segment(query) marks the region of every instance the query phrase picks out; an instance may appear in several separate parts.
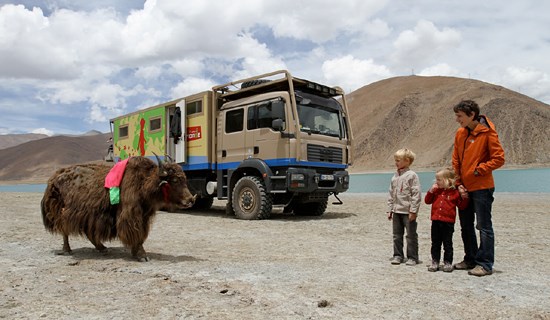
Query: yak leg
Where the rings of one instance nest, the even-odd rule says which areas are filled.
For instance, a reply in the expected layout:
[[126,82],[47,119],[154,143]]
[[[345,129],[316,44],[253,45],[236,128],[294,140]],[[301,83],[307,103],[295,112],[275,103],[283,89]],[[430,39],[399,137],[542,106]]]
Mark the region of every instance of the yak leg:
[[131,250],[132,256],[136,258],[139,262],[145,262],[149,261],[149,258],[148,258],[144,249],[141,243],[133,246]]
[[57,252],[58,255],[68,255],[72,254],[72,251],[69,244],[68,235],[63,235],[63,248],[61,252]]
[[103,253],[107,252],[107,248],[99,241],[94,240],[89,238],[90,241],[95,247],[98,251]]

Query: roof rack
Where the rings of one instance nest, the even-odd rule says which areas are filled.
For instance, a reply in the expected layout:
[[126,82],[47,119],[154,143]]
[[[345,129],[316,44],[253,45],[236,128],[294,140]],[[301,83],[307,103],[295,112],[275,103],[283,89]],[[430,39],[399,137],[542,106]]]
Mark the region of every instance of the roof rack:
[[227,101],[235,100],[246,97],[267,92],[280,91],[297,90],[311,93],[327,97],[332,97],[341,95],[345,92],[339,87],[331,87],[323,85],[310,81],[294,77],[286,70],[279,70],[273,72],[239,80],[213,87],[212,90],[220,94],[221,98]]

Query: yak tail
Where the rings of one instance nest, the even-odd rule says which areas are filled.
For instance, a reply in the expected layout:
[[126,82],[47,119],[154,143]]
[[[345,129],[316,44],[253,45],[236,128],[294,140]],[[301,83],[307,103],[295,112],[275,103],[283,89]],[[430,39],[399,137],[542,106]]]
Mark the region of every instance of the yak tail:
[[54,232],[55,220],[57,218],[61,215],[61,211],[63,208],[63,202],[60,194],[58,189],[50,183],[48,183],[43,198],[41,202],[41,208],[42,220],[45,228],[50,232]]

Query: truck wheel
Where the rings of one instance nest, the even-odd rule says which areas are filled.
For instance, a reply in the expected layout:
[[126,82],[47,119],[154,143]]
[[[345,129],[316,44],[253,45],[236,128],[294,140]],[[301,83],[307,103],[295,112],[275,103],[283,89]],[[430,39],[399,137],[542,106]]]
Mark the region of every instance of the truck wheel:
[[272,204],[273,200],[271,195],[267,193],[264,183],[258,177],[250,176],[245,176],[238,181],[233,191],[232,198],[232,203],[235,214],[237,218],[247,220],[264,219],[269,218],[272,210]]
[[328,199],[325,199],[320,202],[316,202],[297,204],[294,208],[294,214],[300,216],[320,216],[324,214],[326,210],[327,206]]
[[214,198],[212,197],[200,197],[196,199],[194,204],[192,207],[193,209],[202,210],[207,210],[211,208],[213,204],[214,200]]

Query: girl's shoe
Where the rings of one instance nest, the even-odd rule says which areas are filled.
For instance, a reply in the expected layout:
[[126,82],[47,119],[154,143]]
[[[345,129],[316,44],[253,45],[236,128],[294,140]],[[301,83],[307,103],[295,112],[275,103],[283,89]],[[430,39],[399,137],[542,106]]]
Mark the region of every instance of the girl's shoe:
[[434,272],[438,271],[439,267],[439,263],[435,261],[432,261],[432,264],[428,267],[428,271],[433,272]]
[[447,262],[445,262],[443,267],[443,271],[446,272],[452,272],[453,270],[453,265],[451,263]]
[[396,265],[398,265],[402,263],[402,258],[398,256],[395,256],[390,260],[391,264]]

